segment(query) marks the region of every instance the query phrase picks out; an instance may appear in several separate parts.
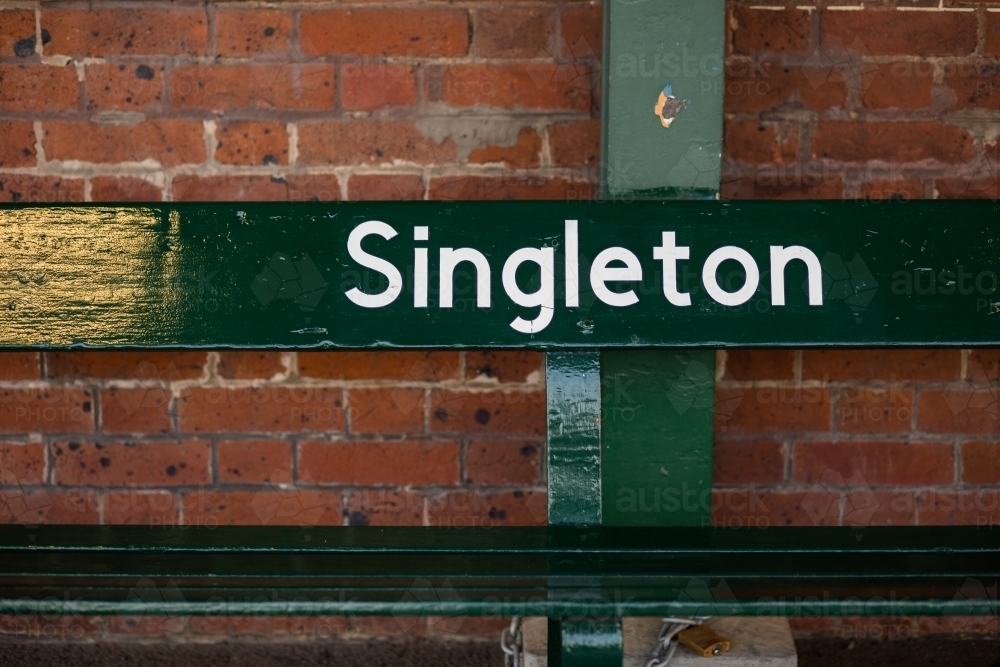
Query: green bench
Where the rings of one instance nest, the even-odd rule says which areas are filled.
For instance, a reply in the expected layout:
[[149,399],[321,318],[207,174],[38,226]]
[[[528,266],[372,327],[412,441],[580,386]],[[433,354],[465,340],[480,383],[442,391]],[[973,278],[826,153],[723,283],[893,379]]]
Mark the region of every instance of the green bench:
[[[792,347],[994,346],[1000,341],[999,304],[977,291],[891,289],[896,274],[962,265],[971,272],[990,270],[1000,255],[1000,206],[995,202],[852,203],[848,202],[643,202],[587,203],[164,204],[0,207],[0,349],[64,350],[81,349],[530,349],[546,351],[548,516],[546,528],[393,528],[13,526],[0,527],[0,614],[342,614],[548,616],[552,664],[621,664],[622,616],[996,614],[1000,558],[1000,527],[708,528],[706,506],[640,516],[615,502],[622,491],[666,490],[701,476],[698,499],[709,492],[714,347]],[[616,379],[630,376],[630,391],[641,397],[639,420],[616,419]],[[214,273],[215,302],[210,310],[188,288],[198,271]]]

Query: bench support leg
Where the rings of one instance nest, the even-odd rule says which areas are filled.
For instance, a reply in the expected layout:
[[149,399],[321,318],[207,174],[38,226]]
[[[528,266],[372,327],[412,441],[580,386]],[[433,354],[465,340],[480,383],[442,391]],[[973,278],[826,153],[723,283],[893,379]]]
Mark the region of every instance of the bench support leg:
[[580,619],[572,620],[548,619],[548,648],[547,667],[621,667],[623,659],[623,640],[621,618],[609,619]]

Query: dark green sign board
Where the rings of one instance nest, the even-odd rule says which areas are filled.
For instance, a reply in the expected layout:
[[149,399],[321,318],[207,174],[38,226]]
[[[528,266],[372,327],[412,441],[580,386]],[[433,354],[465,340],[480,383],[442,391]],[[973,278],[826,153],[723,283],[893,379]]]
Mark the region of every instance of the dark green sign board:
[[360,348],[431,347],[637,348],[670,346],[839,345],[978,345],[1000,342],[1000,208],[994,201],[883,203],[825,202],[442,203],[302,204],[177,204],[57,207],[8,206],[0,209],[0,346],[183,347],[327,347]]

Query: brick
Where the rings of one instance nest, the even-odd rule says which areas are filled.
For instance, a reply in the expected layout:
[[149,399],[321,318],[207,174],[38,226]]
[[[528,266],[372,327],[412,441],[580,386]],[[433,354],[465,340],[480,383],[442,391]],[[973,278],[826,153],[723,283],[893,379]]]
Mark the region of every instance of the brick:
[[414,492],[385,489],[365,489],[349,493],[347,516],[348,524],[354,526],[419,526],[423,525],[424,503],[424,496]]
[[432,178],[429,185],[429,198],[433,200],[559,200],[570,201],[589,200],[593,193],[593,184],[586,182],[572,181],[557,177],[529,176],[445,176]]
[[175,177],[172,186],[173,197],[175,201],[287,201],[289,197],[289,189],[287,181],[277,176],[224,174],[213,176],[179,175]]
[[785,105],[794,108],[803,108],[815,111],[824,111],[835,108],[843,108],[847,105],[848,87],[840,69],[804,68],[772,63],[747,63],[737,62],[728,65],[724,101],[725,110],[730,113],[758,113]]
[[0,635],[7,637],[15,637],[26,640],[49,640],[68,641],[77,640],[99,633],[102,629],[103,623],[98,616],[84,616],[75,614],[57,615],[18,614],[14,615],[0,615]]
[[965,109],[979,108],[994,111],[1000,110],[1000,66],[994,61],[982,61],[976,65],[956,65],[947,67],[945,74],[945,84],[953,95],[955,101],[948,106],[952,108]]
[[220,124],[216,131],[215,159],[224,164],[247,165],[288,165],[289,138],[284,124],[277,122],[239,121],[231,121]]
[[479,105],[507,109],[532,109],[589,111],[591,104],[591,75],[588,67],[582,64],[566,65],[535,63],[529,64],[432,66],[425,73],[428,100],[463,108]]
[[[983,176],[977,175],[962,177],[940,178],[934,180],[935,188],[940,199],[1000,199],[1000,177],[995,173],[988,173]],[[995,168],[991,171],[996,172]]]
[[151,382],[170,382],[201,378],[207,358],[205,352],[187,351],[158,352],[154,351],[124,351],[106,352],[83,351],[79,352],[46,352],[46,376],[55,379],[136,379]]
[[99,499],[95,492],[87,491],[60,491],[42,490],[26,492],[19,489],[3,488],[0,492],[0,523],[17,524],[66,524],[89,525],[98,524],[100,520]]
[[0,389],[0,432],[7,433],[85,433],[94,431],[94,419],[93,396],[91,391],[79,388],[65,387],[51,387],[43,389]]
[[790,492],[739,490],[713,490],[711,521],[714,526],[736,528],[759,528],[789,526],[821,526],[838,525],[838,496],[822,492]]
[[0,167],[11,168],[36,166],[35,136],[33,123],[17,121],[0,121]]
[[1000,629],[1000,622],[995,614],[994,616],[963,616],[917,617],[918,631],[921,635],[947,634],[960,633],[968,635],[990,634],[996,637]]
[[34,380],[40,378],[39,353],[35,352],[0,352],[0,381]]
[[822,14],[821,23],[823,39],[832,38],[838,40],[852,50],[874,56],[900,55],[911,56],[957,56],[968,55],[975,49],[977,41],[977,18],[974,12],[895,11],[890,9],[867,9],[860,11],[827,11]]
[[802,369],[803,378],[827,381],[868,382],[873,380],[927,382],[957,380],[961,371],[961,352],[957,350],[803,350]]
[[967,359],[966,378],[974,384],[996,384],[1000,375],[1000,349],[981,348],[969,350]]
[[818,121],[812,141],[811,150],[813,158],[824,158],[845,161],[866,162],[872,160],[882,160],[890,162],[914,162],[931,159],[950,163],[973,159],[975,151],[972,136],[960,128],[933,121],[882,122],[838,121]]
[[529,434],[540,435],[545,432],[545,397],[543,392],[514,390],[478,392],[434,390],[431,397],[431,430],[436,432],[457,433],[482,433]]
[[263,385],[249,388],[191,388],[182,392],[179,402],[180,428],[182,432],[264,432],[339,431],[343,429],[343,403],[341,390],[332,388]]
[[34,11],[28,9],[14,9],[0,11],[0,57],[31,57],[35,52],[36,36]]
[[850,433],[904,433],[910,430],[913,415],[914,391],[909,389],[889,389],[879,384],[850,386],[841,391],[836,414],[837,430]]
[[445,441],[387,441],[353,442],[304,442],[300,444],[300,469],[308,472],[314,482],[361,486],[395,486],[456,485],[459,481],[459,446],[457,442]]
[[981,434],[998,434],[996,389],[975,389],[960,385],[946,390],[923,390],[918,394],[918,430],[938,433]]
[[487,7],[478,9],[475,13],[472,47],[472,54],[481,57],[510,58],[530,58],[549,55],[553,50],[554,17],[551,9],[534,7]]
[[425,188],[422,174],[352,174],[348,183],[348,201],[354,201],[419,200],[423,199]]
[[996,56],[1000,56],[1000,13],[988,13],[986,16],[986,31],[985,52],[990,55]]
[[101,430],[108,433],[166,433],[172,430],[170,407],[171,391],[160,388],[113,388],[101,390]]
[[201,164],[206,158],[202,122],[183,120],[149,120],[133,126],[113,125],[100,125],[82,121],[53,121],[44,124],[44,144],[47,156],[50,160],[76,160],[87,162],[108,163],[153,161],[165,167],[175,167],[184,164]]
[[792,479],[798,483],[821,484],[828,488],[832,486],[880,485],[913,486],[952,483],[954,475],[953,445],[945,443],[890,441],[830,441],[826,442],[799,442],[795,444],[792,459]]
[[288,201],[294,201],[327,202],[340,200],[340,185],[336,174],[290,174],[284,177],[287,187]]
[[91,200],[95,202],[151,202],[163,200],[163,188],[144,178],[121,177],[111,176],[96,176],[91,178]]
[[338,55],[432,57],[452,57],[465,55],[468,49],[469,19],[466,10],[448,9],[412,8],[399,9],[387,8],[304,12],[301,19],[300,39],[305,52],[310,55]]
[[465,458],[465,482],[470,484],[489,485],[537,485],[540,480],[540,462],[544,456],[544,447],[542,442],[519,440],[478,440],[471,442],[468,446]]
[[5,488],[14,485],[38,485],[44,483],[46,476],[46,454],[45,445],[36,442],[21,444],[0,442],[0,482]]
[[757,439],[749,441],[717,439],[713,447],[713,476],[712,481],[714,485],[736,485],[775,484],[785,480],[785,449],[782,443],[773,440]]
[[795,53],[804,53],[808,51],[811,43],[811,20],[809,12],[789,7],[779,11],[744,8],[737,8],[731,15],[730,24],[733,28],[733,47],[735,54],[752,55],[758,52]]
[[752,350],[734,349],[727,351],[725,366],[728,375],[738,381],[781,380],[790,380],[794,377],[795,351],[778,349],[756,349]]
[[341,90],[343,107],[348,110],[373,111],[386,107],[401,106],[413,106],[417,101],[417,75],[415,66],[374,61],[360,60],[346,62],[341,69]]
[[302,352],[298,353],[299,374],[304,377],[343,380],[379,380],[440,381],[458,378],[459,356],[457,352],[442,351],[368,352]]
[[[249,483],[292,484],[293,456],[292,444],[286,441],[270,440],[225,440],[219,442],[217,448],[217,474],[220,482],[238,484]],[[315,477],[313,471],[303,467],[309,472],[310,476]]]
[[561,9],[559,18],[561,35],[560,56],[568,58],[582,58],[591,57],[600,58],[602,53],[602,7],[579,7],[565,6]]
[[544,379],[544,355],[538,352],[528,351],[471,350],[466,353],[466,378],[472,380],[491,380],[504,383],[511,382],[538,382]]
[[766,163],[777,164],[790,164],[798,161],[800,149],[800,130],[798,124],[779,124],[751,121],[726,120],[724,127],[724,146],[732,159],[758,164]]
[[43,8],[41,15],[41,27],[50,33],[52,41],[45,49],[46,53],[79,56],[149,55],[208,55],[208,21],[204,8],[179,9],[55,9]]
[[183,494],[184,513],[183,524],[209,527],[221,525],[265,525],[332,526],[341,525],[343,521],[342,498],[340,491],[311,491],[295,490],[278,492],[266,488],[259,491],[212,491],[208,490]]
[[[131,639],[136,638],[155,637],[161,639],[166,636],[173,635],[178,635],[185,632],[190,616],[170,616],[146,615],[144,616],[113,616],[108,618],[106,622],[109,633]],[[154,596],[158,594],[163,595],[155,585],[149,589],[149,595]],[[143,594],[141,587],[139,593]]]
[[996,489],[979,491],[928,491],[918,494],[918,525],[961,525],[994,526],[1000,524],[1000,495]]
[[216,111],[225,111],[241,109],[329,109],[333,107],[335,92],[334,66],[317,63],[306,64],[256,65],[195,65],[176,68],[171,75],[171,103],[174,108],[182,109],[197,108]]
[[174,494],[164,491],[144,491],[129,490],[106,493],[103,499],[104,525],[170,526],[179,524],[179,500]]
[[769,165],[768,169],[749,175],[739,173],[735,175],[723,171],[721,194],[722,199],[766,199],[789,200],[818,199],[839,199],[843,197],[843,180],[841,175],[820,164]]
[[864,74],[863,89],[858,98],[864,107],[871,109],[919,109],[931,106],[934,69],[929,63],[915,62],[901,62],[876,66],[872,66],[872,72]]
[[828,431],[831,426],[831,399],[828,390],[815,387],[764,387],[745,391],[736,404],[728,407],[733,411],[725,419],[716,411],[716,432],[747,433],[765,433],[819,431]]
[[888,491],[873,491],[870,496],[865,489],[858,495],[863,502],[853,505],[848,505],[845,509],[844,525],[916,525],[917,520],[916,505],[916,497],[913,492],[896,490]]
[[554,166],[575,166],[584,165],[590,167],[598,164],[600,156],[600,120],[584,120],[564,123],[557,123],[550,125],[548,129],[551,160]]
[[38,176],[31,174],[0,174],[0,202],[27,203],[81,203],[84,198],[84,179],[67,179],[55,176]]
[[876,180],[868,182],[862,184],[857,194],[858,198],[878,201],[886,200],[899,201],[906,201],[925,198],[925,187],[923,181],[911,179],[895,179],[891,180]]
[[53,445],[54,467],[53,479],[56,484],[66,486],[174,486],[202,484],[211,482],[210,461],[211,457],[209,441],[188,440],[183,442],[167,441],[96,443],[62,442]]
[[427,616],[428,634],[448,640],[461,640],[465,639],[480,640],[489,640],[498,635],[509,624],[503,617],[437,616]]
[[1000,485],[1000,442],[966,442],[961,447],[962,475],[962,482],[966,484]]
[[223,56],[240,57],[249,57],[260,54],[282,54],[287,52],[293,23],[291,14],[283,11],[239,8],[233,9],[219,9],[215,16],[215,28],[218,53]]
[[37,65],[0,65],[0,107],[7,112],[36,112],[76,110],[79,106],[80,94],[80,86],[74,68]]
[[542,139],[534,129],[529,127],[523,127],[519,132],[516,143],[511,146],[492,144],[475,149],[469,154],[468,162],[478,164],[498,163],[507,168],[528,168],[540,166],[542,143]]
[[386,433],[390,434],[419,433],[424,431],[424,389],[395,388],[393,389],[351,389],[349,395],[350,432],[355,433]]
[[427,499],[427,513],[429,525],[455,527],[533,526],[546,525],[547,516],[547,495],[543,492],[531,491],[479,492],[460,490],[433,496]]
[[422,134],[411,122],[390,120],[368,120],[356,119],[349,121],[312,121],[299,123],[299,152],[298,163],[309,166],[314,165],[352,166],[393,164],[399,161],[417,164],[445,164],[454,162],[457,156],[457,148],[450,138],[440,143]]
[[164,97],[164,65],[131,64],[94,64],[86,68],[85,92],[84,101],[86,109],[91,112],[108,110],[143,111],[160,107]]
[[250,379],[270,379],[287,374],[288,370],[286,366],[285,355],[279,352],[245,351],[220,351],[216,371],[220,378],[245,380]]

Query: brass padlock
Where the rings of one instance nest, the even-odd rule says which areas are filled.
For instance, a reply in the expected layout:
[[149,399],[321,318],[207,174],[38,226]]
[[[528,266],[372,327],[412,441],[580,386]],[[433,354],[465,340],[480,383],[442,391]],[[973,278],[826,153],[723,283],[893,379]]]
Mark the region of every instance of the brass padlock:
[[696,625],[680,632],[677,636],[679,642],[700,656],[706,658],[717,656],[728,651],[731,646],[731,641],[719,635],[709,626],[705,625]]

